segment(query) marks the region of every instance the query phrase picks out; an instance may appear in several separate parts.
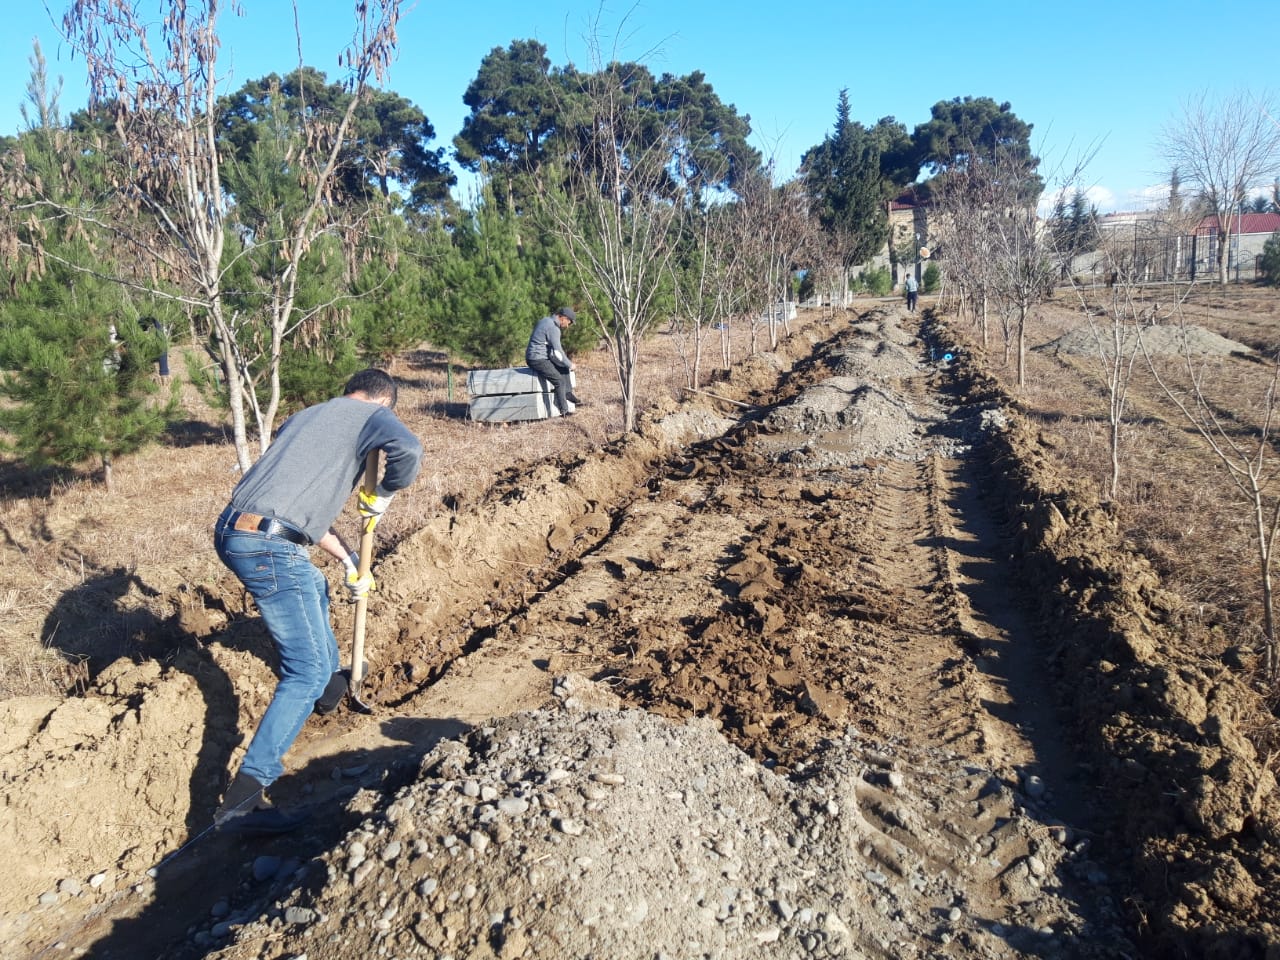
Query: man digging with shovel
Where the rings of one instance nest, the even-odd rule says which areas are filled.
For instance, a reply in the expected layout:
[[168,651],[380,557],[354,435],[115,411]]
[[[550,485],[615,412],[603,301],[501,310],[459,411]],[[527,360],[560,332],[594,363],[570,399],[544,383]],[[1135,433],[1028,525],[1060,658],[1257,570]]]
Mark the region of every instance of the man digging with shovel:
[[283,773],[283,758],[312,711],[323,714],[334,710],[348,689],[347,675],[341,672],[337,642],[329,620],[329,596],[326,578],[311,562],[308,548],[313,544],[344,564],[347,589],[358,602],[373,588],[373,578],[332,528],[350,494],[364,476],[367,459],[375,463],[379,450],[386,455],[381,483],[358,494],[358,508],[369,535],[396,492],[408,486],[418,474],[422,445],[392,412],[398,395],[395,382],[384,370],[368,369],[353,375],[342,396],[300,411],[282,425],[275,441],[237,484],[215,528],[214,541],[219,558],[238,577],[254,600],[278,652],[280,679],[272,699],[213,819],[219,829],[264,833],[284,832],[300,825],[306,816],[285,814],[270,805],[263,791]]

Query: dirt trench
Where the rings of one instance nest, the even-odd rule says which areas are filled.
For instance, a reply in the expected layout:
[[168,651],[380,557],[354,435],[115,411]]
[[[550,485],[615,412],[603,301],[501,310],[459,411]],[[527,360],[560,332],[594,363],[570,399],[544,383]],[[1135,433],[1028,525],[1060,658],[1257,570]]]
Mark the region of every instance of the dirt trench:
[[[181,826],[149,827],[117,863],[93,908],[77,916],[66,897],[7,921],[30,951],[98,956],[343,957],[357,955],[481,957],[1138,956],[1181,943],[1186,955],[1268,956],[1269,916],[1247,876],[1263,864],[1222,848],[1225,831],[1263,827],[1239,822],[1251,798],[1224,790],[1192,809],[1218,824],[1214,869],[1188,874],[1187,890],[1210,873],[1208,922],[1193,924],[1180,896],[1153,898],[1141,872],[1178,840],[1180,825],[1162,822],[1129,857],[1143,795],[1104,721],[1112,721],[1102,679],[1119,668],[1096,652],[1101,612],[1096,587],[1077,611],[1088,564],[1045,548],[1098,520],[1032,484],[1035,442],[1019,435],[1004,400],[974,371],[938,363],[901,312],[890,309],[768,358],[715,391],[752,407],[686,406],[657,413],[642,434],[588,456],[506,476],[490,493],[410,538],[381,567],[387,592],[370,628],[379,716],[372,725],[346,712],[317,724],[293,752],[281,799],[311,804],[320,814],[301,836],[254,845],[207,837],[185,850]],[[96,710],[110,716],[127,699],[139,729],[158,737],[184,692],[157,668],[144,676],[109,676]],[[221,706],[246,730],[270,691],[270,677],[233,648],[213,650],[213,663],[238,667],[239,705]],[[198,765],[200,715],[178,711],[187,737],[170,740],[175,797],[153,803],[157,822],[184,806],[181,769]],[[1256,760],[1206,708],[1193,723],[1218,731],[1215,761],[1267,787]],[[1128,615],[1150,618],[1156,589],[1139,578]],[[1142,739],[1153,754],[1184,718],[1169,714]],[[1097,724],[1080,716],[1079,677],[1102,709]],[[239,624],[232,591],[202,614]],[[1162,671],[1163,704],[1196,684]],[[81,869],[84,861],[46,866],[43,879]],[[205,813],[192,779],[188,822]],[[153,878],[138,868],[178,849]],[[1149,929],[1135,903],[1164,915]],[[1117,769],[1130,774],[1126,793],[1111,788]],[[142,741],[116,727],[110,736],[137,748]],[[1130,718],[1145,695],[1129,685]],[[1092,636],[1094,653],[1063,646]],[[229,738],[213,752],[235,757]]]

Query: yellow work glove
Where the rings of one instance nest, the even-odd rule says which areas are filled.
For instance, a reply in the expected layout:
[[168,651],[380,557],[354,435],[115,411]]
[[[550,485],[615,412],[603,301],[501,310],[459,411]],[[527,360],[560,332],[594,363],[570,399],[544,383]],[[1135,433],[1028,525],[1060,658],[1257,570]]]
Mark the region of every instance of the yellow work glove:
[[379,484],[372,493],[361,487],[358,491],[358,510],[361,517],[365,520],[364,529],[371,532],[392,501],[394,494],[384,491]]
[[357,554],[352,554],[344,562],[345,578],[344,582],[352,600],[358,600],[377,588],[376,583],[370,571],[362,579],[359,575],[358,566],[358,558]]
[[357,570],[347,574],[345,584],[352,600],[357,600],[366,596],[370,592],[376,590],[376,583],[371,572],[367,573],[363,578],[359,578]]

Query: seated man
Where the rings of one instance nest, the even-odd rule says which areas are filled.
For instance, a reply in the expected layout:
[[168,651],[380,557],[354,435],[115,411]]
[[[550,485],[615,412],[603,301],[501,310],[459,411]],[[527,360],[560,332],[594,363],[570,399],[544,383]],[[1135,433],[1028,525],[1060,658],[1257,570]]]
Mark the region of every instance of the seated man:
[[526,349],[526,364],[552,386],[560,414],[566,416],[570,414],[568,403],[578,405],[582,402],[568,389],[569,373],[575,369],[575,365],[564,352],[561,342],[561,330],[566,329],[576,321],[576,315],[570,307],[560,307],[554,314],[541,318],[535,326]]

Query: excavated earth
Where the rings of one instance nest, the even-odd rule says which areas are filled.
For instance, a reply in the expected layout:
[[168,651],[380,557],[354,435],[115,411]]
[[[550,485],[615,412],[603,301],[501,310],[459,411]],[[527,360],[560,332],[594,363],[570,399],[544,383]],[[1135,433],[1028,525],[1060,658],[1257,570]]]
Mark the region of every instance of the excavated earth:
[[1236,726],[1244,692],[1226,666],[1181,654],[1176,606],[1145,562],[1121,550],[1111,516],[1050,467],[1012,402],[965,358],[939,365],[948,334],[893,307],[810,327],[713,387],[716,397],[655,412],[638,433],[585,456],[525,466],[398,545],[380,564],[381,595],[370,616],[371,718],[347,710],[309,725],[274,793],[278,804],[310,808],[311,822],[292,836],[252,842],[206,832],[213,799],[273,688],[260,625],[225,574],[194,577],[174,596],[189,643],[162,662],[113,666],[81,699],[0,703],[5,848],[10,854],[0,925],[8,955],[185,958],[541,958],[1280,957],[1275,780]]

